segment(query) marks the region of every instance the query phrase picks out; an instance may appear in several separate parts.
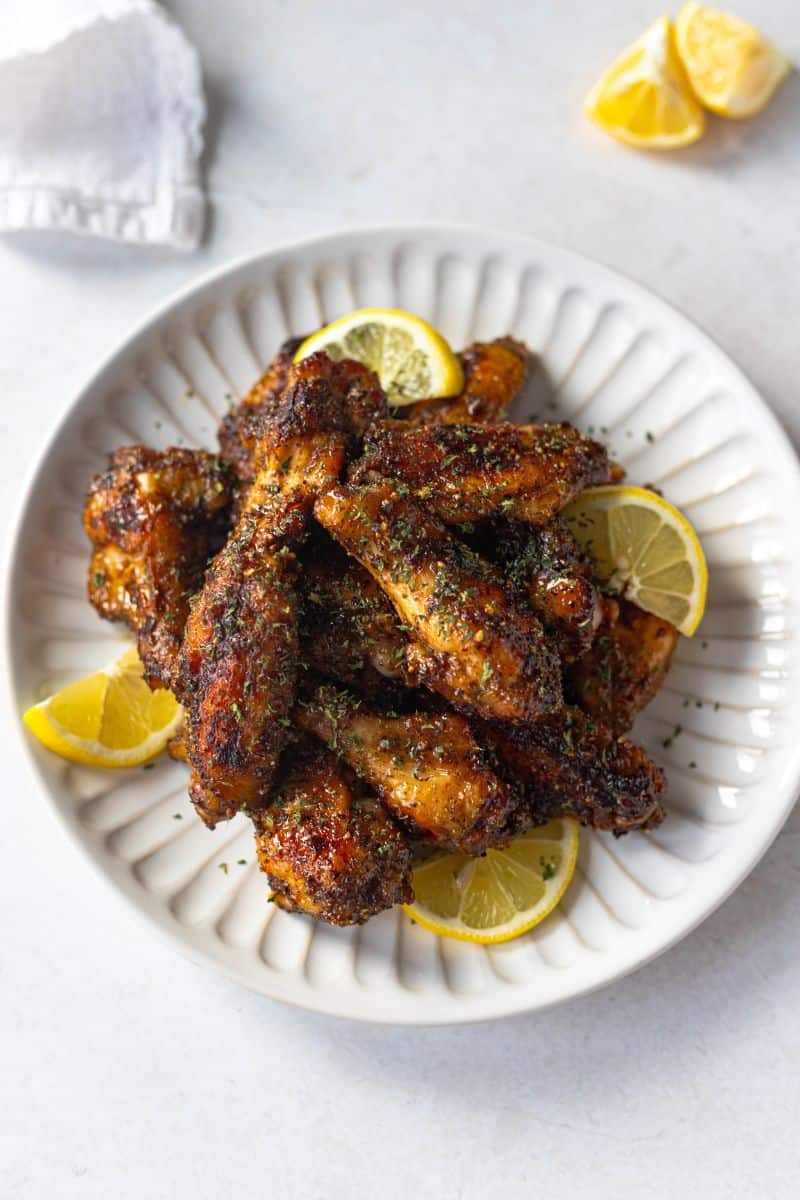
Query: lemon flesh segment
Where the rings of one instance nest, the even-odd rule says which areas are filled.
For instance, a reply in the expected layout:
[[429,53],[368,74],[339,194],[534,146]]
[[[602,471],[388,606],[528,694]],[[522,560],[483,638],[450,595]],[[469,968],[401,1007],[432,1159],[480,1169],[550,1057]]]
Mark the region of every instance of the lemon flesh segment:
[[294,361],[298,362],[318,351],[323,350],[334,360],[355,359],[375,371],[391,405],[398,408],[422,399],[457,395],[463,388],[463,374],[459,361],[442,335],[421,318],[400,310],[368,308],[355,311],[325,327],[305,340],[296,352]]
[[723,116],[734,118],[745,118],[755,115],[765,107],[780,84],[791,71],[791,62],[751,25],[726,12],[694,3],[687,3],[679,14],[676,27],[677,46],[694,93],[706,107]]
[[129,767],[144,763],[162,751],[171,737],[177,732],[183,717],[182,708],[172,693],[164,689],[151,691],[143,676],[143,668],[136,651],[132,650],[102,670],[68,685],[57,693],[27,710],[23,719],[27,727],[42,744],[66,760],[84,765],[113,768]]
[[585,490],[567,506],[562,514],[576,539],[592,560],[599,576],[611,590],[623,594],[643,609],[671,622],[685,635],[690,636],[696,631],[704,612],[707,588],[707,568],[704,553],[694,529],[676,508],[657,494],[646,489],[624,485],[613,485]]
[[601,129],[628,144],[643,148],[664,149],[686,146],[698,140],[705,130],[706,118],[692,91],[676,48],[673,26],[667,17],[662,17],[622,53],[592,88],[584,102],[584,111]]
[[504,942],[521,935],[541,922],[560,901],[574,873],[579,843],[578,823],[567,818],[554,820],[519,837],[506,848],[488,851],[482,857],[472,858],[462,854],[441,854],[415,867],[412,881],[415,893],[415,903],[404,906],[406,913],[416,922],[431,931],[445,937],[485,944]]

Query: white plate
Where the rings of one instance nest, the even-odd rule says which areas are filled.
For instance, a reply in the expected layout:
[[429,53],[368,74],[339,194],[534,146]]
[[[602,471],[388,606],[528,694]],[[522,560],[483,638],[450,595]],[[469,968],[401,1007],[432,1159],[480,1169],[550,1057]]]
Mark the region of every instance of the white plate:
[[[799,482],[797,460],[777,423],[737,368],[690,322],[632,282],[574,254],[525,238],[463,229],[427,228],[365,230],[319,239],[245,261],[180,294],[128,339],[86,387],[51,440],[29,489],[8,574],[8,624],[15,702],[18,710],[114,656],[120,637],[85,602],[87,547],[80,524],[86,483],[112,449],[123,443],[213,445],[218,418],[249,386],[285,336],[314,329],[358,305],[410,308],[433,321],[456,346],[510,332],[541,353],[545,368],[523,401],[522,413],[567,419],[607,440],[635,482],[655,484],[686,512],[701,536],[710,565],[709,609],[698,637],[681,641],[666,686],[637,724],[636,735],[669,772],[668,821],[653,835],[614,839],[584,832],[577,875],[560,909],[532,933],[504,946],[485,948],[437,939],[394,910],[357,929],[337,930],[268,906],[247,823],[240,819],[210,834],[185,799],[185,768],[164,759],[150,771],[107,773],[71,766],[31,746],[43,785],[64,822],[98,866],[136,906],[194,957],[216,965],[256,991],[327,1013],[398,1023],[459,1022],[539,1008],[583,993],[632,970],[677,941],[720,903],[758,860],[789,814],[800,776],[796,655]],[[661,744],[678,723],[684,730],[667,749]]]

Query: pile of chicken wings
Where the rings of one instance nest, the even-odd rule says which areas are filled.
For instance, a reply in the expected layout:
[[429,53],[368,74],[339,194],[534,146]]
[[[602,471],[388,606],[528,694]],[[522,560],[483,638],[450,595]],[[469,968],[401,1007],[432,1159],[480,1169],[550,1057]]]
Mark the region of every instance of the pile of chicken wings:
[[97,611],[134,629],[149,685],[172,689],[185,708],[185,726],[170,751],[190,764],[190,798],[208,827],[245,812],[254,824],[258,857],[278,905],[345,926],[410,898],[414,854],[427,846],[478,854],[562,814],[616,834],[656,827],[663,818],[664,774],[625,734],[662,682],[678,634],[672,626],[624,601],[603,596],[559,512],[582,489],[622,478],[603,446],[566,424],[515,425],[502,418],[524,385],[530,357],[523,345],[507,338],[470,346],[462,355],[463,393],[390,411],[376,375],[360,363],[317,354],[293,364],[299,339],[285,344],[256,386],[221,423],[219,455],[188,449],[121,448],[90,486],[84,525],[93,544],[88,594]]

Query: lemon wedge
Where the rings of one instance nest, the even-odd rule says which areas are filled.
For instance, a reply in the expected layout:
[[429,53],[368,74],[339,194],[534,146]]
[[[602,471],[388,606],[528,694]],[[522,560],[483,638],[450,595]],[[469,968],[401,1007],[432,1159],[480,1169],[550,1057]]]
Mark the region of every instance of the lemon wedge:
[[418,865],[413,872],[414,904],[404,905],[404,910],[416,923],[441,936],[484,944],[504,942],[519,936],[541,922],[560,901],[574,873],[579,845],[579,826],[573,819],[555,819],[519,837],[504,849],[491,849],[478,858],[456,853],[436,856]]
[[622,141],[637,147],[663,149],[689,145],[703,136],[706,120],[705,113],[694,97],[675,45],[674,29],[668,18],[662,17],[622,53],[590,91],[584,102],[584,110],[587,116],[606,132]]
[[706,107],[723,116],[734,118],[747,118],[762,110],[791,69],[791,62],[762,36],[756,28],[725,12],[695,3],[687,3],[680,12],[676,27],[677,47],[696,96]]
[[298,362],[315,352],[323,350],[333,359],[355,359],[375,371],[392,406],[399,407],[427,398],[448,397],[459,393],[463,386],[463,375],[459,361],[446,341],[432,326],[418,316],[399,310],[364,307],[331,323],[305,340],[297,350],[294,361]]
[[707,568],[704,554],[696,533],[688,521],[674,506],[654,492],[636,486],[610,485],[586,490],[566,507],[562,514],[574,536],[593,561],[600,577],[644,610],[671,622],[685,635],[690,636],[696,631],[704,612],[707,588]]
[[144,679],[142,665],[135,649],[131,649],[107,667],[75,682],[27,710],[23,718],[25,725],[41,743],[64,759],[88,766],[114,768],[132,767],[147,761],[162,751],[182,722],[182,708],[172,693],[161,689],[152,692]]

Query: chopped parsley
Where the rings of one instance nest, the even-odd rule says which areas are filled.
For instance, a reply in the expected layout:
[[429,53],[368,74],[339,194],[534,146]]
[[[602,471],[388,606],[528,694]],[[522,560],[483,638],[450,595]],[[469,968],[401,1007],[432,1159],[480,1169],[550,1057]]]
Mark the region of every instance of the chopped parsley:
[[671,747],[674,741],[683,731],[682,725],[676,724],[671,735],[670,735],[662,741],[662,745],[665,749]]

